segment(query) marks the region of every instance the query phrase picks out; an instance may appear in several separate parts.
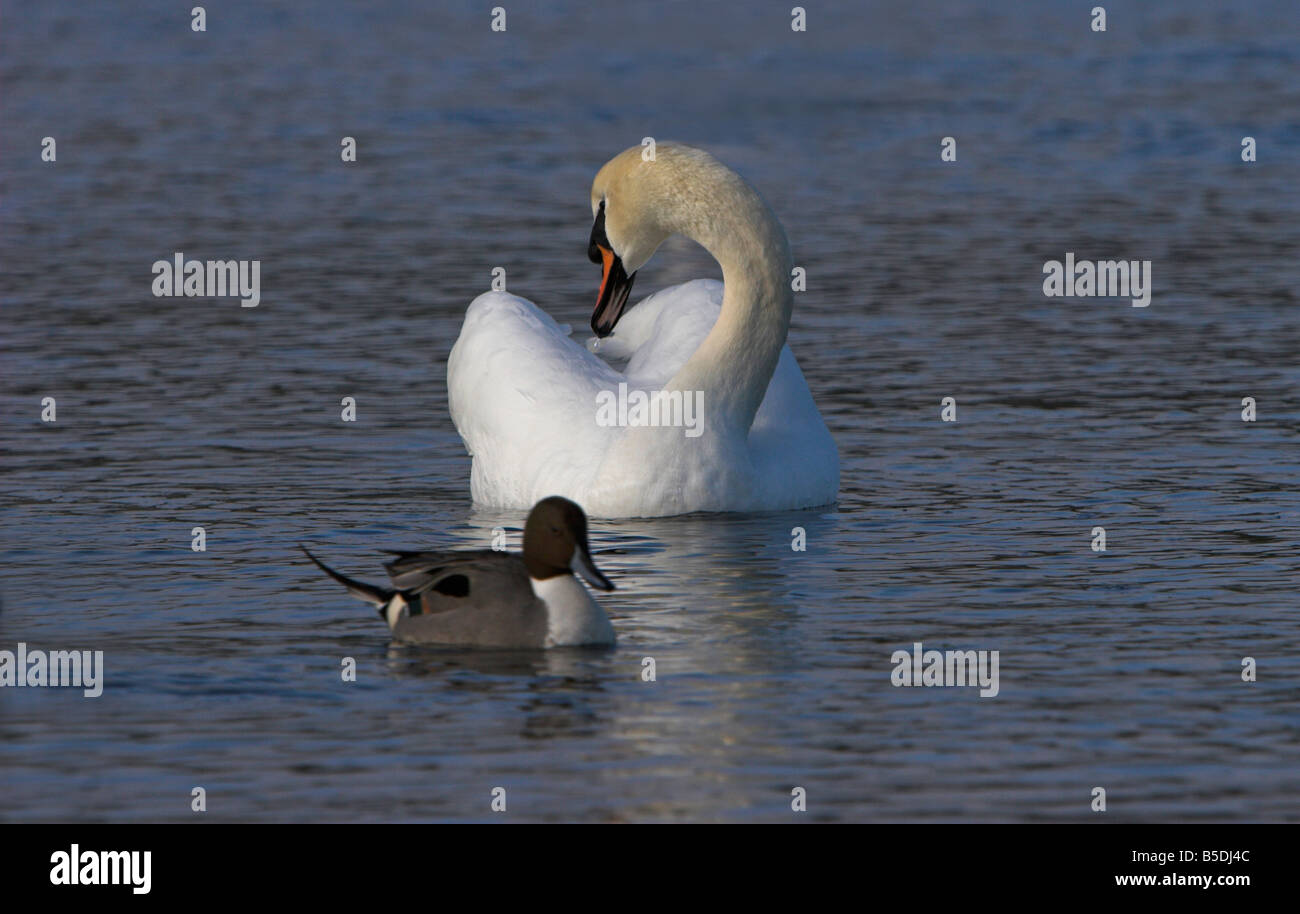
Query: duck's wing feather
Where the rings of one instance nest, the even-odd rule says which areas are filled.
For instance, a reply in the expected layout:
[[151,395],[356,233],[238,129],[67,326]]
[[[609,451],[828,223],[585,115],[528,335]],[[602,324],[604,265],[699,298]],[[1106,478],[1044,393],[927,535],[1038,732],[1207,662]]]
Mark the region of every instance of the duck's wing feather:
[[474,597],[476,602],[483,591],[490,589],[499,592],[503,589],[517,590],[521,594],[532,596],[532,589],[525,565],[519,557],[506,552],[480,550],[476,551],[445,551],[393,552],[398,558],[384,564],[394,588],[413,597],[427,597],[434,594],[455,598]]

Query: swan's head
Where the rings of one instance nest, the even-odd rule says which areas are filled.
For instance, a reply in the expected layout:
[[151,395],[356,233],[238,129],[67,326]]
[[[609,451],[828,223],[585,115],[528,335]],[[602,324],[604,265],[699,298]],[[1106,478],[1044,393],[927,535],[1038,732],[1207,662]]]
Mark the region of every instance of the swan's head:
[[640,145],[626,150],[606,163],[595,177],[590,194],[594,222],[589,245],[589,259],[603,267],[602,280],[591,322],[593,332],[602,339],[611,333],[625,309],[636,271],[646,263],[665,238],[680,232],[705,244],[712,209],[720,202],[724,192],[744,183],[735,173],[702,150],[674,143],[659,143],[652,157]]

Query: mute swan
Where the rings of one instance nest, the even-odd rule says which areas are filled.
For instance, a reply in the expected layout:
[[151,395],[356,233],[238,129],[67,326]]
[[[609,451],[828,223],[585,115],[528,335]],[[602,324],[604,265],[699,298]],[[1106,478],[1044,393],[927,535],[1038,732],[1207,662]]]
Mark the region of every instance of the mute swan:
[[574,576],[575,571],[600,590],[614,590],[613,584],[595,567],[589,552],[586,516],[579,506],[564,498],[550,497],[535,504],[525,524],[523,556],[491,551],[396,552],[397,559],[386,564],[393,587],[384,588],[351,579],[329,568],[303,547],[307,557],[354,596],[377,607],[397,641],[500,648],[536,648],[585,645],[613,645],[615,636],[606,614]]
[[[590,258],[604,267],[592,322],[592,349],[628,363],[622,372],[570,338],[568,331],[529,301],[503,292],[488,292],[473,300],[447,363],[450,415],[472,458],[471,491],[476,504],[499,508],[522,508],[551,493],[561,493],[603,517],[660,516],[700,511],[781,510],[828,504],[838,497],[838,452],[786,342],[793,302],[791,257],[785,231],[755,189],[705,151],[661,142],[652,161],[644,160],[641,147],[630,148],[603,165],[592,184]],[[623,315],[635,272],[671,234],[681,234],[702,244],[721,265],[724,282],[696,281],[659,291]]]

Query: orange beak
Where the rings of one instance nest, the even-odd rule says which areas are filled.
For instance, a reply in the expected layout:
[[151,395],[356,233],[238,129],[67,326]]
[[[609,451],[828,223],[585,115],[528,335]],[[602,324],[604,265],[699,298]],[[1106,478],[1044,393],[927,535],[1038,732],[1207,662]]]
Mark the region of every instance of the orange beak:
[[608,248],[600,246],[599,251],[603,265],[602,278],[597,301],[592,317],[591,328],[598,338],[608,337],[624,312],[635,276],[626,273],[620,259]]
[[605,297],[606,291],[612,272],[612,268],[616,258],[612,250],[606,247],[598,246],[598,250],[602,260],[602,276],[600,286],[598,293],[598,303]]
[[605,231],[605,204],[602,200],[591,235],[588,253],[591,261],[602,265],[602,276],[596,304],[591,321],[592,330],[600,339],[609,336],[613,331],[625,308],[635,275],[626,273],[620,258],[614,253]]

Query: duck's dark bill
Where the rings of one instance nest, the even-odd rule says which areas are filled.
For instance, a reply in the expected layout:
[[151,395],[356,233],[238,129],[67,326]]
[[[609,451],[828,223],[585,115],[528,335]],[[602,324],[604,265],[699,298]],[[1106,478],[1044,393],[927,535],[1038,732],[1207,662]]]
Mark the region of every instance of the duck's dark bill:
[[571,564],[571,569],[594,588],[605,591],[611,591],[615,589],[614,585],[596,568],[587,549],[581,546],[575,550]]
[[603,274],[597,303],[591,319],[591,328],[597,337],[604,338],[610,334],[621,317],[628,299],[635,275],[626,273],[619,257],[606,247],[600,246],[598,250],[603,263]]

